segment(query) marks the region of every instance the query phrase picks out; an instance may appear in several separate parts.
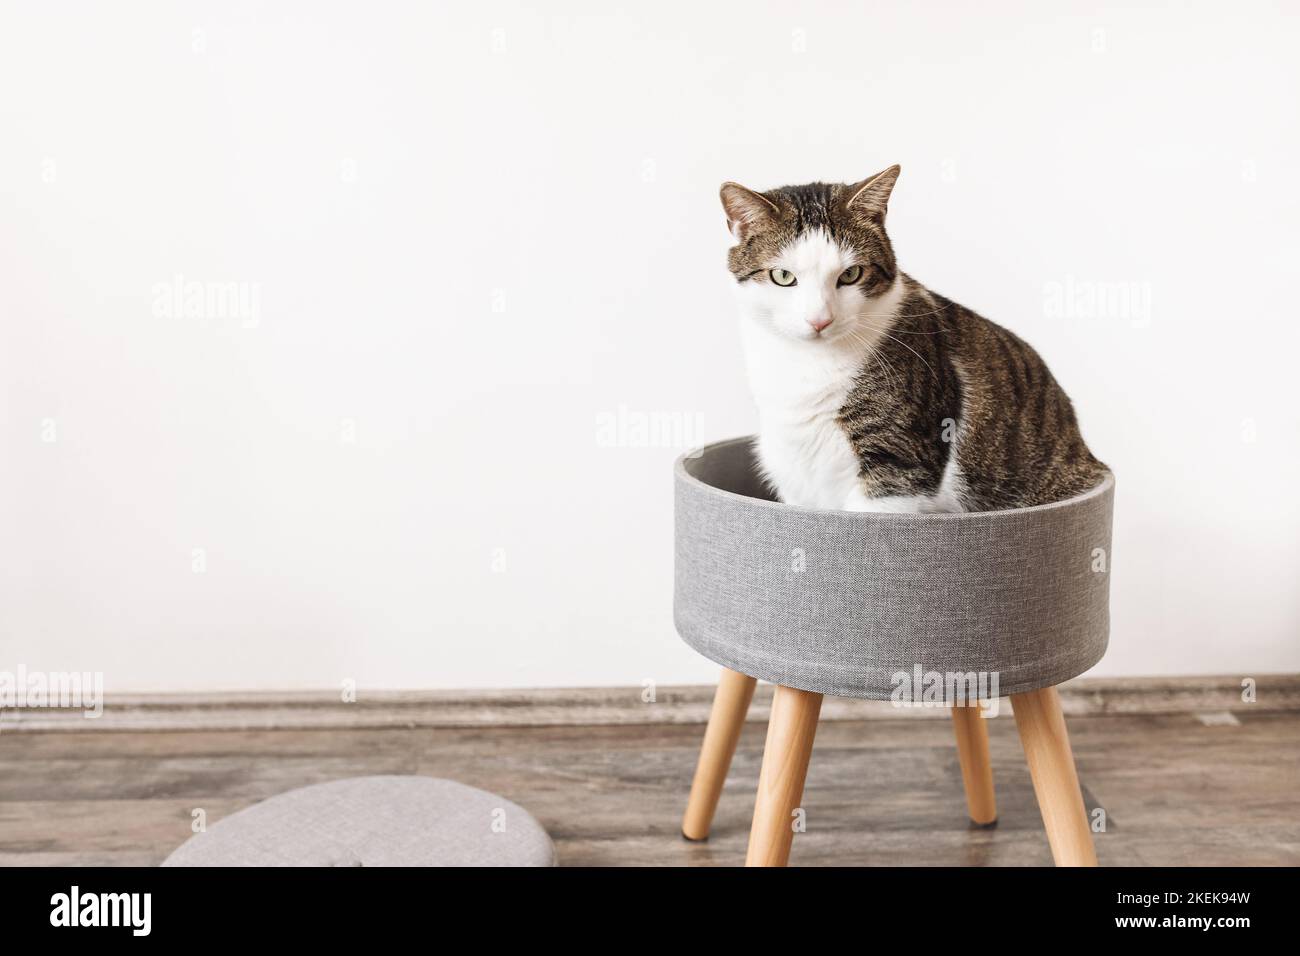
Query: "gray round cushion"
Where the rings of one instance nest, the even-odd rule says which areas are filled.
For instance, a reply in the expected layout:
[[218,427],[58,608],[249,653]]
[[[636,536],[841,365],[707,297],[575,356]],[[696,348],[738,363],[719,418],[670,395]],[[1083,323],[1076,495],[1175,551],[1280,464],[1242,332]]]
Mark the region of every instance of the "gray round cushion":
[[[757,475],[750,437],[716,443],[680,458],[675,469],[675,624],[683,640],[705,656],[740,673],[799,689],[847,697],[889,699],[916,675],[997,675],[999,696],[1059,684],[1091,667],[1104,655],[1108,639],[1113,477],[1078,497],[1054,504],[1006,511],[931,515],[858,513],[793,507],[773,501]],[[953,702],[953,684],[945,682],[944,701]]]
[[371,776],[339,780],[292,790],[239,811],[191,838],[164,861],[162,866],[555,866],[554,848],[546,832],[530,814],[517,805],[491,793],[448,780],[413,776]]

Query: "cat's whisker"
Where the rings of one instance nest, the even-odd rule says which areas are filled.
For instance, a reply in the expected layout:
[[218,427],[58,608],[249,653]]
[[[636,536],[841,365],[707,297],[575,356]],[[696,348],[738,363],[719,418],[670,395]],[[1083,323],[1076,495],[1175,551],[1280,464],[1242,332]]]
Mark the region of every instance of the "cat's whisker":
[[923,356],[905,342],[896,338],[887,331],[882,329],[874,329],[879,333],[912,352],[926,367],[936,379],[939,377],[931,365],[927,362]]
[[872,357],[889,370],[889,376],[895,388],[901,388],[901,374],[895,366],[878,350],[872,349]]
[[881,317],[905,319],[912,318],[921,318],[940,314],[945,310],[941,309],[937,309],[926,312],[918,313],[873,312],[861,313],[873,317]]
[[[929,335],[938,335],[949,330],[947,329],[941,329],[933,331],[914,331],[908,330],[890,329],[896,334]],[[901,319],[905,317],[897,317]]]
[[[902,320],[923,318],[943,313],[945,309],[936,309],[928,312],[909,314],[898,314],[886,312],[868,312],[858,313],[859,317],[866,319]],[[941,328],[934,331],[915,331],[895,330],[902,334],[932,335],[941,334],[949,329]]]
[[869,356],[880,365],[892,387],[901,387],[901,374],[885,357],[876,346],[878,342],[870,340],[858,329],[850,329],[847,334],[850,339],[865,348]]

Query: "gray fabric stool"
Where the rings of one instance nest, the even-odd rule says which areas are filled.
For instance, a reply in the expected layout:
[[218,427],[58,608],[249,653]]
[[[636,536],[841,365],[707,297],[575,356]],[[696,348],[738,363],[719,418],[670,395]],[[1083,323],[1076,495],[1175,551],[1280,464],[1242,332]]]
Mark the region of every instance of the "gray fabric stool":
[[800,800],[823,694],[951,706],[970,814],[976,825],[991,826],[997,820],[986,734],[978,702],[1010,695],[1055,861],[1062,865],[1096,865],[1095,853],[1055,685],[1083,672],[1100,660],[1107,646],[1113,477],[1074,499],[1038,507],[994,512],[930,515],[861,513],[797,508],[773,501],[757,475],[750,438],[715,443],[681,458],[675,467],[675,623],[684,642],[724,667],[682,828],[686,838],[705,839],[758,678],[776,684],[748,856],[750,865],[785,865],[793,837],[790,819]]
[[502,797],[452,781],[416,776],[371,776],[339,780],[292,790],[239,811],[188,840],[163,862],[164,867],[277,866],[555,866],[555,850],[546,832],[528,812]]

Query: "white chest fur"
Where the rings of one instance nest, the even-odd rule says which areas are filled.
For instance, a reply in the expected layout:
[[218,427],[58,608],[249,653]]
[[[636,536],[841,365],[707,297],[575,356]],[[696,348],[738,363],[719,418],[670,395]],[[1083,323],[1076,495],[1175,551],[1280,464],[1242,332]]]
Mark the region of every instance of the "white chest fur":
[[805,507],[845,509],[861,489],[858,460],[837,418],[862,362],[861,351],[826,347],[827,343],[794,343],[778,340],[762,329],[747,328],[743,331],[750,382],[761,419],[756,453],[765,476],[784,502]]

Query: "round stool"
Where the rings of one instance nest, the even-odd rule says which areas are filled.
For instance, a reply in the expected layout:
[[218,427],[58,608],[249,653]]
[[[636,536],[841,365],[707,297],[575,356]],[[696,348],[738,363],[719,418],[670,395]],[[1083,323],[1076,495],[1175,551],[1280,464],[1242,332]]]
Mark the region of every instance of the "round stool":
[[548,834],[526,810],[496,795],[449,780],[395,775],[344,779],[292,790],[245,808],[189,839],[161,864],[166,867],[241,866],[555,866],[555,852]]
[[800,508],[775,502],[758,477],[750,437],[714,443],[680,458],[675,469],[675,624],[684,642],[725,668],[707,729],[682,828],[687,839],[706,839],[757,678],[776,684],[747,857],[748,865],[786,865],[793,837],[791,817],[800,803],[823,694],[952,707],[969,814],[976,824],[993,825],[996,812],[986,730],[979,703],[1009,695],[1055,861],[1059,866],[1097,864],[1056,686],[1100,661],[1107,647],[1113,478],[1066,502],[1006,511],[931,515],[862,513]]

